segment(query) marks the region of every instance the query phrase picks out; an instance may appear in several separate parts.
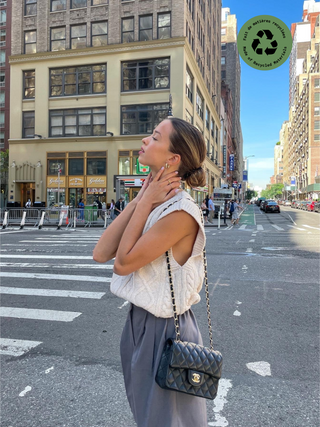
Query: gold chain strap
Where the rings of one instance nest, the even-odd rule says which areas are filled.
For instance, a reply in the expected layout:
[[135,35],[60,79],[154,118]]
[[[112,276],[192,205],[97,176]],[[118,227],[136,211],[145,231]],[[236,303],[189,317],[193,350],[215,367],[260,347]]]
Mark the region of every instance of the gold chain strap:
[[[172,279],[171,267],[170,263],[169,254],[166,250],[166,258],[169,277],[171,297],[172,301],[173,309],[175,330],[176,336],[176,340],[180,342],[180,334],[179,321],[177,313],[175,298],[174,289]],[[204,247],[203,252],[204,267],[205,279],[205,290],[206,298],[207,314],[209,333],[210,347],[213,351],[213,341],[211,319],[210,306],[209,293],[207,273],[207,268],[206,251]],[[203,213],[196,203],[192,200],[200,210],[202,227],[204,227]],[[173,202],[164,209],[161,214],[171,206],[176,202]]]

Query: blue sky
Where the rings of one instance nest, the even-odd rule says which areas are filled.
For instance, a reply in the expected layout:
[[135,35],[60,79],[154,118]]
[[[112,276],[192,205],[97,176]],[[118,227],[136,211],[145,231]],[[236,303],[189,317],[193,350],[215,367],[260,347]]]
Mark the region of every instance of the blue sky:
[[[255,70],[241,60],[241,120],[244,144],[243,152],[244,156],[256,155],[249,159],[249,182],[264,189],[273,174],[273,165],[274,145],[279,139],[279,131],[284,120],[288,120],[289,61],[289,59],[281,66],[274,70],[266,71]],[[229,13],[237,15],[238,32],[245,22],[258,15],[271,15],[280,19],[290,28],[292,23],[301,21],[303,10],[303,0],[247,0],[243,1],[237,0],[222,0],[222,6],[231,8]]]

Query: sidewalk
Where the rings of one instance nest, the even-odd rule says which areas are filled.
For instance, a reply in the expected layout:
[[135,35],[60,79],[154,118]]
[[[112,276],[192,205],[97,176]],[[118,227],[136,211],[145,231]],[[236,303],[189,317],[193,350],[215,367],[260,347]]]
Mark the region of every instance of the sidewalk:
[[[213,224],[210,223],[204,224],[205,228],[218,227],[218,218],[213,218]],[[226,227],[230,225],[231,223],[230,219],[227,216],[226,220],[226,224],[224,224],[224,221],[223,216],[220,220],[220,227]]]

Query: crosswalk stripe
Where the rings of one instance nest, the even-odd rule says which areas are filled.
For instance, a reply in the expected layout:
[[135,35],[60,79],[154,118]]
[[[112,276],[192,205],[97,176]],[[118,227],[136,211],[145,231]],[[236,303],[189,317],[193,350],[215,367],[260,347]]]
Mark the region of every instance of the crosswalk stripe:
[[36,237],[35,239],[40,241],[43,240],[47,240],[52,238],[54,240],[61,239],[66,239],[66,238],[71,241],[78,240],[85,241],[90,240],[94,240],[96,241],[100,239],[97,237],[87,237],[77,236],[79,237],[73,236],[75,237],[71,236],[48,236],[46,237]]
[[0,293],[3,294],[19,295],[38,296],[61,297],[81,298],[92,299],[100,299],[106,294],[103,292],[98,292],[76,291],[64,290],[42,289],[28,288],[6,287],[0,287]]
[[69,322],[73,321],[77,317],[83,313],[77,312],[73,312],[53,310],[34,309],[28,308],[6,307],[1,307],[0,312],[0,317],[5,317],[25,319],[40,320],[54,321]]
[[57,265],[42,263],[24,263],[4,262],[0,262],[0,267],[21,268],[41,268],[64,269],[94,269],[111,270],[113,269],[113,265],[103,264],[55,264]]
[[287,226],[301,231],[305,231],[307,230],[294,226],[286,224],[288,225]]
[[[64,243],[54,244],[50,244],[49,246],[46,244],[41,244],[37,242],[33,242],[33,244],[21,244],[17,243],[11,244],[3,244],[0,246],[12,246],[16,247],[20,246],[25,247],[32,247],[36,246],[37,248],[39,247],[43,247],[47,248],[50,247],[50,248],[54,247],[58,247],[62,246],[64,247],[69,246]],[[85,244],[76,244],[72,243],[72,247],[86,247],[89,245]],[[43,242],[42,242],[40,243],[45,243]]]
[[273,227],[280,231],[284,231],[284,229],[276,225],[272,224],[271,224]]
[[104,277],[93,276],[75,275],[64,275],[50,274],[30,273],[26,273],[6,272],[0,271],[0,277],[16,278],[31,279],[36,279],[57,280],[72,281],[95,282],[110,283],[112,278]]
[[[53,241],[56,243],[72,243],[70,244],[77,243],[81,243],[85,242],[83,240],[79,238],[78,240],[57,240]],[[32,243],[37,244],[38,242],[35,240],[22,240],[18,242],[21,243]],[[47,240],[41,240],[41,242],[39,240],[39,243],[54,243],[53,242],[52,240],[45,241]],[[95,243],[98,241],[92,241],[86,240],[85,243],[97,244]]]
[[264,230],[264,227],[261,225],[257,225],[257,230],[262,231]]
[[302,225],[305,227],[317,230],[318,230],[319,232],[320,228],[313,227],[308,225]]
[[39,259],[55,259],[76,260],[93,260],[93,256],[72,256],[52,255],[42,255],[16,254],[8,255],[10,254],[6,254],[4,255],[0,255],[1,258],[18,258]]
[[247,225],[242,225],[238,228],[241,229],[245,229]]
[[42,344],[42,342],[26,340],[12,339],[4,338],[0,338],[0,355],[17,356],[15,357],[20,356],[27,352],[31,349],[41,344]]

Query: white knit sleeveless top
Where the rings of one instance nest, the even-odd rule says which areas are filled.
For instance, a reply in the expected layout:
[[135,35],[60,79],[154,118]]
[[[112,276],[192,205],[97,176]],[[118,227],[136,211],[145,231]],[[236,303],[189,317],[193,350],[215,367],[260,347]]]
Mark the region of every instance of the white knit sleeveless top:
[[[202,220],[202,213],[192,197],[186,191],[182,191],[153,210],[148,217],[142,234],[146,233],[156,222],[174,211],[183,210],[194,217],[199,225],[199,230],[193,248],[191,256],[183,266],[180,266],[173,257],[172,248],[168,250],[170,262],[178,314],[182,314],[192,306],[200,301],[199,293],[203,284],[204,274],[203,251],[206,239],[204,227]],[[173,317],[173,309],[171,299],[168,271],[165,253],[163,255],[129,275],[121,276],[114,273],[111,280],[111,292],[120,297],[127,300],[135,305],[143,308],[157,317],[168,318]]]

